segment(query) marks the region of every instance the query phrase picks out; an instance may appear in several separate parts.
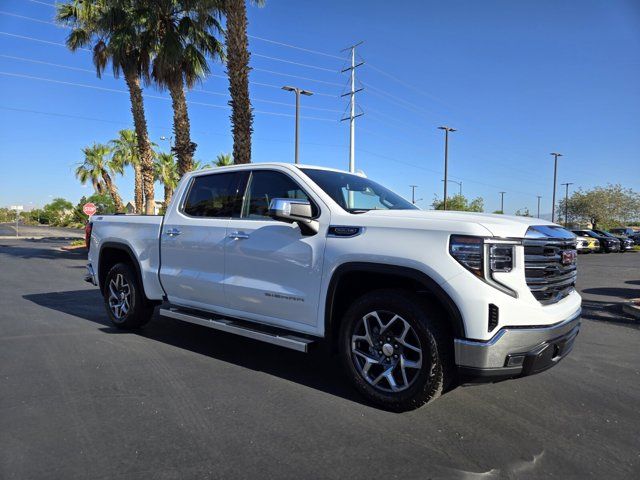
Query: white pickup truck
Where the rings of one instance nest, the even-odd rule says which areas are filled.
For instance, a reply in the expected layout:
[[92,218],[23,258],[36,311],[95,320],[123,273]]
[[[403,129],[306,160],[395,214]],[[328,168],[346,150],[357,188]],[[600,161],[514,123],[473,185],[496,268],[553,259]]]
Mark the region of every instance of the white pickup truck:
[[569,353],[580,327],[581,299],[575,289],[576,269],[575,236],[560,226],[535,218],[442,211],[422,211],[398,195],[366,177],[332,169],[265,162],[191,172],[182,179],[164,216],[96,215],[87,227],[88,263],[86,280],[100,287],[108,315],[117,328],[137,328],[147,323],[158,305],[159,314],[305,352],[322,340],[341,356],[349,378],[367,399],[385,408],[400,411],[418,407],[456,385],[481,381],[495,381],[535,374],[552,366]]

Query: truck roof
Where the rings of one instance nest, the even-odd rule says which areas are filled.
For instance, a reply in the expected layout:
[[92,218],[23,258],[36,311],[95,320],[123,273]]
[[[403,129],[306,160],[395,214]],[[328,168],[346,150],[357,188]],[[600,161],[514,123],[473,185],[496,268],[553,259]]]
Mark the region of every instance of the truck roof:
[[[274,166],[283,167],[290,169],[299,168],[331,171],[348,174],[352,173],[344,170],[321,166],[301,164],[294,164],[282,162],[256,162],[258,163],[243,164],[220,167],[211,167],[195,171],[189,172],[188,175],[198,174],[202,172],[229,170],[252,168],[257,166],[264,167]],[[356,173],[356,175],[363,175],[360,173]]]

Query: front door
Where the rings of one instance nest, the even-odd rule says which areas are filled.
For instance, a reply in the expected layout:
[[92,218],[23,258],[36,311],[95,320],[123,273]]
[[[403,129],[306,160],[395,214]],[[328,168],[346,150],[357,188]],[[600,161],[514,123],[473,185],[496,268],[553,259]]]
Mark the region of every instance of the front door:
[[[230,220],[227,237],[225,285],[229,307],[235,310],[238,315],[278,325],[292,326],[290,322],[315,326],[317,321],[319,295],[321,283],[323,258],[329,214],[327,207],[319,210],[320,201],[308,195],[288,172],[271,169],[254,169],[248,181],[240,218]],[[267,216],[270,201],[275,198],[293,198],[310,200],[320,220],[320,232],[311,236],[304,236],[297,225],[274,220]]]
[[160,279],[169,300],[172,304],[213,311],[226,307],[224,287],[225,245],[227,230],[231,217],[240,210],[245,174],[241,172],[228,172],[194,176],[187,188],[186,199],[183,204],[171,209],[166,215],[161,235],[161,258]]

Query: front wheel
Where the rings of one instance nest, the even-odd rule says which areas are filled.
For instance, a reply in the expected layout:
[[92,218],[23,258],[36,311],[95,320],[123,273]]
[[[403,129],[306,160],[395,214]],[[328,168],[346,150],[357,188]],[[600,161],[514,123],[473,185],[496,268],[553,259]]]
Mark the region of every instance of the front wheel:
[[355,386],[368,400],[388,410],[403,411],[414,409],[439,397],[452,375],[452,338],[445,330],[442,315],[438,309],[425,304],[414,293],[400,290],[378,290],[364,295],[354,302],[346,313],[341,324],[340,339],[341,357],[348,375]]
[[146,301],[140,284],[135,273],[130,265],[125,263],[118,263],[109,270],[105,280],[103,296],[106,309],[110,319],[116,327],[126,329],[134,329],[145,325],[152,317],[154,307]]

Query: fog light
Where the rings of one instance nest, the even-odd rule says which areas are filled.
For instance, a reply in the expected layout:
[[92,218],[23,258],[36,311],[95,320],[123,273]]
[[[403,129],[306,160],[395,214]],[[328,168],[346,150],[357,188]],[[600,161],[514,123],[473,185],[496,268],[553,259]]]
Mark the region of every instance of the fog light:
[[507,357],[506,365],[507,367],[511,367],[522,366],[524,362],[525,356],[523,355],[517,355],[511,356],[511,355]]

